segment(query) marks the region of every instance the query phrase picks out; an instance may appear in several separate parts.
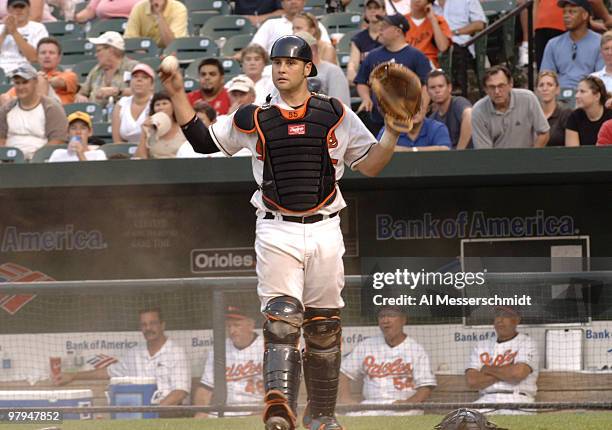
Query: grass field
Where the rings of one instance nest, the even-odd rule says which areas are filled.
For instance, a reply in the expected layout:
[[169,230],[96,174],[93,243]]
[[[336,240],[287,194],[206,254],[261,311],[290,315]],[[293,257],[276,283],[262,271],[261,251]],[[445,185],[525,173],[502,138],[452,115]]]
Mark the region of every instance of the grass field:
[[[259,418],[255,417],[248,418],[237,418],[197,420],[189,419],[125,421],[100,420],[96,421],[67,421],[63,424],[58,426],[61,430],[231,430],[261,430],[263,426]],[[588,413],[552,413],[535,416],[506,416],[490,417],[491,421],[510,430],[612,430],[612,413]],[[408,430],[430,430],[441,420],[442,416],[429,415],[416,417],[341,417],[341,423],[349,430],[385,430],[389,429]],[[45,425],[10,425],[0,423],[0,429],[31,430],[36,430],[46,427]]]

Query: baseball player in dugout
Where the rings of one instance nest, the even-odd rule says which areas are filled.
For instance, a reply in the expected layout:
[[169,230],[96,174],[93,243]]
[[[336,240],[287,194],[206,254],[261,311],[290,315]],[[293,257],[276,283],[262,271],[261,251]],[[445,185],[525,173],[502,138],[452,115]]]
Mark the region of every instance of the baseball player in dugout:
[[[480,396],[476,403],[523,403],[534,402],[537,389],[536,383],[538,375],[539,363],[537,348],[532,339],[524,333],[518,333],[517,327],[521,320],[519,311],[513,307],[505,306],[495,306],[494,326],[497,337],[478,342],[471,354],[469,365],[465,373],[468,387],[479,390]],[[495,413],[507,414],[516,413],[509,410],[500,410]]]
[[[257,211],[255,248],[257,258],[258,292],[266,321],[263,330],[264,344],[263,373],[265,394],[263,420],[267,430],[295,430],[299,385],[303,366],[308,399],[305,427],[312,430],[332,430],[343,429],[334,417],[341,360],[341,332],[340,309],[345,305],[340,294],[344,284],[343,254],[344,246],[338,213],[346,205],[337,183],[342,176],[345,164],[367,176],[377,176],[392,158],[398,135],[397,129],[389,126],[378,142],[351,109],[335,99],[308,92],[307,78],[317,74],[310,47],[303,39],[293,35],[277,38],[271,49],[273,84],[279,92],[269,96],[263,106],[245,105],[227,117],[221,117],[207,129],[194,112],[185,94],[181,74],[175,67],[160,68],[161,79],[174,104],[176,116],[187,139],[196,151],[202,153],[222,152],[229,157],[245,147],[251,151],[253,172],[258,187],[251,200]],[[302,329],[306,348],[301,353],[298,347]]]

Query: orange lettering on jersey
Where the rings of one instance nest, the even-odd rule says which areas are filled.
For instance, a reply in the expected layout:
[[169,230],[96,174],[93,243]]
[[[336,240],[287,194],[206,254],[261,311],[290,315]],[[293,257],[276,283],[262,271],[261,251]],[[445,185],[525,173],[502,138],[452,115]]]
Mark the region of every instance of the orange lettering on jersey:
[[502,354],[498,354],[494,359],[490,354],[486,352],[480,354],[480,360],[482,364],[492,367],[499,367],[511,364],[513,364],[518,351],[507,350]]
[[263,371],[262,363],[260,362],[256,363],[252,360],[247,361],[249,362],[234,364],[231,366],[226,367],[226,379],[228,382],[241,380],[246,378],[250,378],[254,376],[261,376]]
[[408,379],[412,384],[413,372],[412,363],[404,363],[402,358],[399,358],[391,362],[384,362],[376,363],[376,360],[374,356],[366,356],[363,362],[365,373],[371,378],[398,377],[405,377],[404,385]]

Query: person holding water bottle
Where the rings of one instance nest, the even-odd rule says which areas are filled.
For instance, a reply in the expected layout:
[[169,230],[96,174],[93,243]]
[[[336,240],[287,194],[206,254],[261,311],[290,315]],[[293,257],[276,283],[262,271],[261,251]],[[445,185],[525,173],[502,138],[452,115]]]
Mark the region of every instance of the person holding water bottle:
[[56,149],[51,155],[49,162],[89,161],[106,160],[107,158],[103,150],[96,149],[90,150],[89,145],[92,134],[92,121],[90,117],[86,112],[78,111],[68,115],[68,127],[69,141],[67,149]]

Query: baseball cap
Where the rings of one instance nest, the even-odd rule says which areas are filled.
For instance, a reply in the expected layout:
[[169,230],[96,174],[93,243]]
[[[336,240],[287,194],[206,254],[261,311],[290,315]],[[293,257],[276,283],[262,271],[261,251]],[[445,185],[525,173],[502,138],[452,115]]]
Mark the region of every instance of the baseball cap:
[[311,47],[317,44],[317,41],[314,36],[313,36],[309,33],[305,31],[299,31],[293,34],[301,38]]
[[494,307],[494,311],[495,315],[504,316],[517,317],[521,317],[521,315],[518,309],[512,306],[506,305],[499,305]]
[[367,0],[365,3],[366,8],[370,3],[374,3],[378,5],[380,8],[384,8],[384,2],[381,0]]
[[155,73],[153,69],[148,65],[144,63],[139,63],[132,69],[131,74],[133,75],[135,72],[140,71],[146,74],[154,80],[155,80]]
[[566,5],[572,5],[576,6],[581,7],[587,11],[590,15],[593,15],[592,9],[589,1],[587,0],[559,0],[557,3],[558,6],[562,8]]
[[88,38],[89,42],[95,45],[108,45],[125,52],[125,43],[123,38],[120,33],[113,31],[107,31],[98,37],[92,38]]
[[225,315],[227,319],[253,319],[253,318],[246,310],[239,306],[235,305],[227,305]]
[[399,28],[405,33],[410,29],[410,25],[406,17],[400,14],[396,14],[392,15],[377,15],[377,19],[382,20],[393,26],[395,26]]
[[404,308],[400,306],[394,305],[382,305],[384,306],[379,306],[377,309],[377,317],[380,317],[384,312],[384,315],[389,316],[405,316],[406,312]]
[[80,111],[76,111],[67,116],[68,124],[70,124],[73,122],[78,120],[84,122],[91,130],[93,126],[92,121],[90,115],[84,112]]
[[18,76],[24,79],[29,80],[36,78],[38,76],[35,68],[28,63],[21,66],[9,73],[8,77],[13,78]]
[[228,92],[234,91],[249,92],[255,90],[255,85],[253,81],[247,76],[243,74],[234,77],[226,84],[226,88]]
[[30,1],[28,0],[8,0],[7,3],[7,7],[10,7],[11,5],[20,4],[30,6]]

